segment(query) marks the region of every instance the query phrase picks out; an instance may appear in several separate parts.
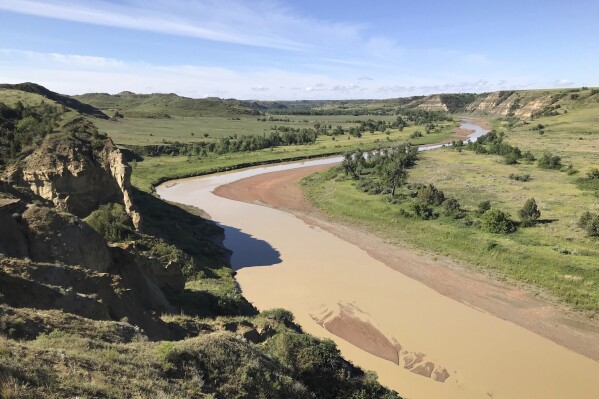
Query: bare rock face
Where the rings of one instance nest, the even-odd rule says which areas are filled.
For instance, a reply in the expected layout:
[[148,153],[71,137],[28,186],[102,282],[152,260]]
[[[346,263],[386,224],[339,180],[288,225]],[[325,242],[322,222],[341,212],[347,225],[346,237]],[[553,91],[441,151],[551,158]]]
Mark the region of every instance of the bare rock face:
[[29,257],[33,260],[39,262],[59,262],[68,265],[79,265],[87,269],[105,273],[112,264],[110,253],[102,236],[74,215],[59,212],[49,208],[30,206],[22,215],[23,223],[26,227],[26,233],[28,241]]
[[68,212],[80,217],[85,217],[102,204],[110,202],[120,203],[124,205],[136,228],[140,226],[140,215],[135,211],[130,195],[130,175],[131,171],[122,154],[109,138],[91,139],[84,139],[77,137],[65,137],[61,135],[49,135],[35,151],[18,164],[11,167],[7,172],[7,180],[11,183],[29,188],[34,194],[53,202],[57,209]]

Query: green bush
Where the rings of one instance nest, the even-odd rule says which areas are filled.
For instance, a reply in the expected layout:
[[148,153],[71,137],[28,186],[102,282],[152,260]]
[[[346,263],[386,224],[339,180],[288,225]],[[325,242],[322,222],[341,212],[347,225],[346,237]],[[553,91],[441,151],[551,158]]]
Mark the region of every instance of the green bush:
[[545,153],[538,161],[538,166],[543,169],[561,169],[562,165],[561,163],[561,159],[559,156],[548,153]]
[[426,220],[434,219],[438,217],[438,216],[431,207],[424,203],[418,202],[413,202],[411,205],[411,209],[414,213],[415,216],[421,219]]
[[599,169],[595,168],[588,172],[584,178],[579,178],[576,182],[579,188],[583,190],[599,190]]
[[485,200],[485,201],[480,202],[477,207],[476,214],[479,216],[481,216],[491,209],[491,203],[489,200]]
[[579,219],[578,224],[580,228],[584,229],[588,236],[595,237],[599,237],[599,215],[590,213],[588,211],[583,213]]
[[522,154],[522,159],[524,162],[529,164],[534,162],[536,159],[532,153],[528,150]]
[[417,199],[421,202],[425,204],[432,205],[441,205],[445,200],[445,196],[443,192],[435,187],[432,183],[427,186],[424,186],[418,189],[417,194]]
[[281,308],[273,308],[275,309],[270,309],[262,311],[261,314],[265,318],[274,320],[287,326],[294,325],[294,317],[293,313],[285,309]]
[[123,206],[118,204],[106,204],[100,206],[97,210],[91,213],[85,220],[89,225],[103,236],[106,241],[111,242],[118,242],[127,239],[133,232],[133,227],[129,217],[126,213]]
[[528,182],[533,179],[531,177],[529,174],[519,174],[521,175],[515,174],[511,174],[510,173],[509,178],[513,180],[525,182]]
[[458,200],[454,198],[450,198],[445,201],[443,205],[445,209],[446,214],[449,216],[453,217],[455,219],[459,219],[463,217],[464,217],[465,213],[460,204]]
[[541,213],[538,209],[536,202],[534,198],[531,198],[527,200],[522,209],[519,210],[519,216],[522,222],[522,225],[528,227],[536,225],[540,217]]
[[490,209],[483,214],[481,218],[481,225],[484,230],[492,233],[499,234],[508,234],[516,231],[516,224],[507,213],[497,209]]

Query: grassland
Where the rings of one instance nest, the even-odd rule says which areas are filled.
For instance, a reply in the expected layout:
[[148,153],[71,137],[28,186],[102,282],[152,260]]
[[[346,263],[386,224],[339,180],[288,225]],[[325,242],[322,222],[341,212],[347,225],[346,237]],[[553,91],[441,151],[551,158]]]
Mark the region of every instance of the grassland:
[[[541,118],[510,129],[507,124],[495,123],[498,129],[506,132],[506,141],[525,150],[531,150],[537,158],[547,151],[560,156],[564,165],[572,164],[577,173],[571,174],[561,171],[540,169],[534,164],[506,165],[500,156],[476,154],[472,152],[443,149],[422,154],[416,167],[410,171],[409,181],[413,183],[432,183],[448,196],[458,199],[463,207],[472,210],[483,200],[491,200],[493,206],[508,212],[515,218],[528,197],[536,199],[545,222],[533,228],[522,228],[512,235],[498,235],[485,232],[475,227],[466,227],[450,218],[442,216],[435,220],[423,220],[403,217],[400,213],[401,205],[390,204],[381,196],[369,195],[354,188],[357,183],[332,170],[306,179],[304,183],[311,201],[334,219],[341,220],[371,231],[394,242],[451,257],[467,265],[492,272],[502,278],[529,284],[562,300],[579,310],[585,310],[595,314],[599,311],[599,242],[594,238],[587,237],[576,225],[578,217],[585,211],[597,212],[599,208],[597,193],[580,190],[575,183],[577,178],[593,167],[598,167],[597,155],[599,148],[599,105],[593,101],[569,105],[567,112],[558,116]],[[516,181],[509,178],[509,174],[529,174],[533,180],[527,182]],[[543,134],[531,129],[540,124],[545,126]]]
[[[346,129],[352,126],[357,126],[357,121],[370,118],[390,122],[394,120],[395,116],[313,116],[277,115],[273,117],[286,121],[260,121],[261,117],[240,115],[235,117],[208,116],[204,117],[177,117],[166,119],[138,118],[126,118],[115,121],[103,120],[95,120],[94,122],[102,132],[106,132],[119,145],[140,145],[161,144],[165,141],[178,141],[182,143],[188,143],[204,141],[214,141],[221,137],[268,134],[276,126],[286,126],[294,128],[312,128],[317,123],[331,125],[333,128],[338,125]],[[203,136],[208,133],[208,137]]]
[[389,135],[379,132],[373,134],[367,133],[360,138],[352,137],[347,134],[334,137],[330,136],[319,136],[315,144],[311,145],[285,146],[251,152],[232,153],[221,155],[211,154],[205,157],[166,156],[147,158],[142,162],[133,163],[132,183],[137,187],[145,191],[150,191],[153,185],[168,179],[200,175],[252,165],[339,154],[358,147],[367,150],[390,145],[395,142],[409,140],[415,144],[425,144],[441,142],[449,139],[453,136],[452,129],[455,123],[447,123],[438,133],[429,134],[413,139],[409,139],[410,135],[417,130],[424,131],[423,126],[411,126],[401,131],[395,129],[390,131]]

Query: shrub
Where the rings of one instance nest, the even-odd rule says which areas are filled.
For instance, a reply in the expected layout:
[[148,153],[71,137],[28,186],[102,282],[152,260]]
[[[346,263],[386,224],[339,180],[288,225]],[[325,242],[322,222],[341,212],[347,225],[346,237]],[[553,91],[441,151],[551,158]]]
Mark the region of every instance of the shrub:
[[580,189],[585,190],[599,190],[599,169],[595,168],[586,174],[586,177],[577,179],[577,184]]
[[531,180],[532,179],[530,175],[528,174],[523,174],[519,175],[515,174],[510,174],[509,177],[510,179],[518,181],[527,182]]
[[599,237],[599,215],[595,215],[587,224],[586,229],[585,229],[588,236],[595,237]]
[[489,232],[497,234],[508,234],[516,231],[516,224],[510,217],[507,213],[497,209],[491,209],[486,211],[481,218],[482,226],[483,229]]
[[420,131],[416,131],[412,133],[409,137],[413,139],[414,138],[424,137],[423,136],[423,135]]
[[517,154],[512,152],[511,152],[504,156],[504,163],[508,165],[511,165],[518,164],[518,160],[519,158]]
[[459,219],[463,217],[465,213],[457,199],[453,198],[450,198],[445,201],[443,205],[448,216],[451,216],[456,219]]
[[541,213],[538,209],[536,202],[534,198],[529,198],[525,203],[522,209],[519,210],[519,216],[522,221],[522,225],[527,227],[535,225],[540,217]]
[[587,211],[582,214],[578,222],[578,226],[584,229],[587,235],[593,237],[599,237],[599,215],[591,213]]
[[274,320],[287,326],[290,326],[294,324],[294,317],[293,313],[285,309],[281,308],[273,308],[275,309],[270,309],[262,311],[261,314],[265,318]]
[[543,169],[561,169],[562,165],[561,163],[561,159],[559,156],[548,153],[545,153],[538,161],[538,166]]
[[421,202],[425,204],[432,205],[440,205],[444,202],[445,198],[443,191],[439,190],[434,185],[430,184],[428,186],[424,186],[418,189],[417,194],[417,199]]
[[411,204],[411,206],[412,210],[416,216],[417,217],[424,220],[428,220],[437,218],[438,216],[431,207],[424,203],[419,202],[415,202]]
[[132,227],[131,222],[122,205],[116,204],[106,204],[100,206],[97,210],[91,213],[85,220],[89,225],[103,236],[106,241],[111,242],[117,242],[125,239],[132,234]]
[[526,163],[531,163],[535,161],[536,159],[532,153],[528,150],[522,154],[522,160]]
[[480,202],[477,207],[476,214],[479,216],[481,216],[491,209],[491,203],[489,200],[485,200],[485,201]]

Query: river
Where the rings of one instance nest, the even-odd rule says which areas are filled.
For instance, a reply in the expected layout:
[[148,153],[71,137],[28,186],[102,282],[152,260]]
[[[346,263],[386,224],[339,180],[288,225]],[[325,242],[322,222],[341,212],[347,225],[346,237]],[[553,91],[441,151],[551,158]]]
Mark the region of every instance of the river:
[[[304,330],[317,336],[333,339],[345,357],[364,369],[376,371],[382,383],[411,398],[513,398],[542,399],[570,397],[595,399],[599,397],[599,363],[576,353],[530,331],[471,306],[451,299],[387,266],[356,246],[291,214],[263,206],[225,199],[214,195],[213,190],[219,186],[255,175],[307,166],[339,163],[341,157],[249,169],[214,175],[172,181],[157,187],[157,193],[164,199],[195,206],[204,210],[225,229],[225,245],[233,251],[232,264],[237,271],[236,277],[245,297],[260,310],[279,307],[291,310]],[[486,132],[472,123],[463,123],[462,128],[474,131],[473,140]],[[427,146],[422,149],[433,149],[439,146]]]

